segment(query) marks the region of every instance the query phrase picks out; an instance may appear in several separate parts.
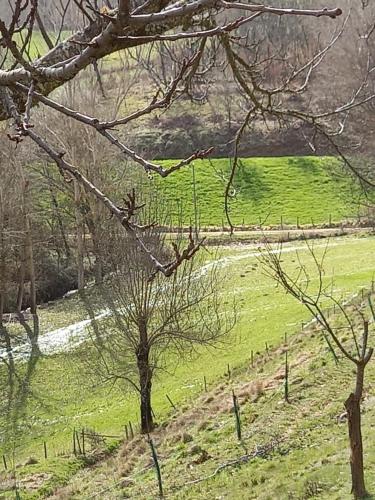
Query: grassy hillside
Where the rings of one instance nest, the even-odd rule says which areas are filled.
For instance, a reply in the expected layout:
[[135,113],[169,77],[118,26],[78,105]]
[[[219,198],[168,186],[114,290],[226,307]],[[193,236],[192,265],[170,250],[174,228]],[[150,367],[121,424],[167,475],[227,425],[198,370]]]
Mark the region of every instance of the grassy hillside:
[[[73,428],[89,427],[110,435],[123,435],[123,425],[130,420],[137,422],[138,406],[135,394],[125,395],[114,389],[93,383],[84,373],[78,356],[60,354],[40,358],[29,381],[30,394],[18,409],[18,415],[15,460],[18,465],[31,456],[38,458],[38,464],[17,468],[17,474],[26,481],[37,474],[47,473],[38,485],[46,489],[60,481],[64,481],[82,464],[71,456],[71,437]],[[160,374],[154,385],[153,406],[158,420],[164,420],[170,411],[170,405],[164,395],[169,395],[176,404],[183,405],[189,404],[202,390],[204,375],[210,387],[227,371],[228,362],[232,368],[248,365],[251,350],[264,351],[265,342],[274,346],[280,344],[286,331],[291,334],[299,330],[301,321],[308,319],[305,311],[297,304],[275,289],[274,284],[266,278],[257,264],[256,247],[240,246],[224,248],[220,262],[228,276],[228,281],[223,284],[223,293],[230,295],[235,293],[242,312],[235,330],[225,346],[216,350],[202,350],[191,360],[176,364],[174,371]],[[331,241],[326,261],[326,279],[328,283],[334,275],[337,293],[347,294],[369,284],[373,276],[374,263],[373,252],[374,239],[344,238]],[[82,303],[73,298],[41,311],[41,330],[42,334],[75,320],[82,319],[86,314]],[[295,249],[302,245],[293,243],[286,247],[284,262],[291,268],[296,265]],[[10,456],[12,447],[10,442],[2,443],[0,452]],[[48,442],[49,457],[46,462],[43,457],[43,440]],[[18,376],[28,371],[29,365],[18,366]],[[323,252],[325,243],[317,241],[317,252]],[[302,248],[301,257],[307,257]],[[353,270],[353,260],[357,264]]]
[[[316,497],[327,500],[350,500],[350,481],[347,424],[343,411],[343,403],[354,384],[353,366],[342,360],[337,366],[315,324],[296,335],[287,338],[277,349],[257,355],[253,367],[249,362],[231,375],[230,379],[223,377],[216,386],[196,399],[189,409],[174,411],[167,424],[156,431],[153,438],[159,454],[166,498],[198,500],[212,499],[305,500]],[[144,438],[138,437],[124,445],[116,458],[103,464],[93,471],[82,471],[70,484],[55,496],[54,500],[89,498],[93,494],[105,495],[106,499],[130,498],[151,499],[157,497],[157,484],[154,470],[150,466],[150,450]],[[373,393],[375,364],[371,362],[367,370],[363,407],[363,428],[367,489],[372,494],[375,490],[375,453],[373,427],[375,404]],[[242,441],[237,440],[232,397],[232,388],[239,399],[241,415]],[[289,403],[284,402],[284,363],[286,350],[288,350],[290,368],[289,391]]]
[[[358,190],[349,175],[341,172],[337,161],[327,157],[283,157],[279,158],[252,158],[242,159],[234,180],[234,189],[230,202],[230,211],[234,224],[259,225],[260,220],[266,225],[279,225],[282,217],[284,224],[296,225],[298,217],[299,224],[322,224],[331,222],[339,222],[348,217],[356,217],[358,213]],[[193,180],[195,174],[196,184],[196,198],[198,210],[198,220],[202,226],[221,226],[225,218],[223,196],[230,169],[230,159],[196,161],[195,167],[187,168],[173,174],[165,180],[157,181],[157,186],[164,194],[176,222],[181,211],[184,225],[194,221],[194,193]],[[172,165],[173,161],[167,161],[165,165]]]

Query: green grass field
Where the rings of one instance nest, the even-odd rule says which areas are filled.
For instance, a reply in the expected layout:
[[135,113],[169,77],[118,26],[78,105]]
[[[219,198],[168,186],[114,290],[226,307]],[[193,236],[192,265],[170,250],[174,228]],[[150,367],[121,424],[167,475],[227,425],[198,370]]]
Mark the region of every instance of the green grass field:
[[[137,400],[133,394],[124,395],[115,389],[93,384],[86,376],[75,356],[62,354],[40,358],[31,373],[28,383],[30,389],[28,399],[18,411],[17,439],[13,442],[16,464],[22,463],[27,457],[34,456],[39,459],[39,464],[16,469],[21,476],[49,471],[50,476],[43,488],[63,482],[80,466],[80,462],[70,457],[54,457],[72,449],[71,437],[73,428],[89,427],[109,435],[123,435],[123,425],[130,420],[136,423],[138,416]],[[251,351],[264,351],[265,342],[274,346],[280,343],[285,333],[291,334],[299,330],[301,322],[308,319],[305,311],[297,304],[275,289],[274,284],[265,277],[257,262],[256,247],[242,246],[223,248],[220,264],[228,277],[221,291],[231,297],[234,293],[241,310],[240,319],[227,344],[220,349],[201,351],[194,359],[175,365],[175,369],[168,373],[161,373],[154,385],[153,405],[158,420],[164,420],[170,411],[170,406],[164,394],[169,394],[175,403],[187,407],[202,390],[204,375],[211,387],[226,372],[228,363],[232,368],[248,363]],[[374,261],[373,252],[374,238],[333,238],[326,260],[326,281],[334,277],[336,293],[344,296],[368,285],[373,277]],[[85,316],[84,308],[75,297],[41,312],[42,333],[47,332]],[[300,244],[291,243],[283,259],[289,268],[297,266],[295,248],[302,248]],[[12,442],[2,443],[0,452],[11,455]],[[49,458],[46,462],[43,457],[43,441],[48,443]],[[24,375],[31,368],[25,364],[18,367],[19,375]],[[317,251],[322,252],[326,242],[316,241]],[[302,249],[301,256],[306,258],[306,251]]]
[[[231,379],[223,377],[213,389],[197,398],[189,410],[174,412],[167,428],[158,429],[153,438],[159,454],[166,498],[200,500],[209,498],[279,500],[319,498],[333,500],[351,499],[347,423],[343,416],[343,403],[354,385],[353,366],[342,360],[336,365],[316,326],[307,328],[301,333],[289,337],[278,349],[256,356],[254,366],[248,363],[232,374]],[[104,491],[106,499],[131,498],[151,499],[157,497],[157,484],[154,470],[148,467],[151,452],[140,438],[137,445],[124,445],[116,460],[105,461],[95,472],[87,470],[80,472],[63,492],[71,498],[84,499]],[[373,419],[375,415],[373,388],[375,365],[371,363],[367,370],[363,407],[362,427],[364,439],[366,484],[370,493],[375,492]],[[240,402],[242,441],[238,442],[231,393],[233,388]],[[289,373],[289,403],[284,402],[284,366],[286,349],[288,349]],[[132,470],[127,470],[128,454],[133,457]]]
[[[238,225],[259,225],[260,221],[265,225],[279,225],[282,217],[283,224],[297,225],[297,219],[299,224],[324,224],[331,222],[339,222],[348,218],[356,218],[360,210],[358,206],[359,191],[348,173],[341,172],[337,160],[325,157],[283,157],[279,158],[247,158],[241,160],[234,181],[234,188],[230,201],[230,212],[233,222]],[[224,202],[224,193],[230,170],[230,159],[225,159],[195,161],[195,172],[191,166],[176,172],[165,179],[155,181],[163,194],[173,215],[174,223],[178,220],[181,212],[184,224],[195,223],[193,178],[195,174],[196,184],[195,192],[198,209],[197,218],[201,226],[220,226],[225,223]],[[175,161],[169,160],[164,165],[172,165]]]

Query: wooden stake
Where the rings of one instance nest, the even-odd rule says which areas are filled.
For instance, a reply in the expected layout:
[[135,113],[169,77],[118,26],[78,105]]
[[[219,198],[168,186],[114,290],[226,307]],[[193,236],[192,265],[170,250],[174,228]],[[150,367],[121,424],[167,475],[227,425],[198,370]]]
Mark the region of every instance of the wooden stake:
[[159,464],[158,458],[154,444],[149,435],[148,439],[152,454],[152,456],[157,476],[159,491],[159,496],[163,498],[163,488],[161,472]]
[[171,399],[168,394],[166,394],[166,398],[167,398],[171,406],[176,410],[177,410],[177,409],[172,400]]
[[84,456],[85,454],[85,431],[83,427],[81,434],[82,436],[82,452]]
[[76,440],[76,432],[74,428],[73,433],[73,452],[75,456],[77,455]]
[[241,426],[240,413],[238,401],[237,397],[234,392],[234,390],[232,390],[232,394],[234,411],[235,415],[236,423],[236,427],[237,437],[240,442],[242,438],[242,431]]
[[78,431],[76,431],[76,441],[78,446],[77,447],[79,455],[82,455],[82,452],[80,440]]
[[286,351],[285,354],[285,371],[284,390],[284,397],[285,401],[289,403],[289,374],[288,355],[288,351]]

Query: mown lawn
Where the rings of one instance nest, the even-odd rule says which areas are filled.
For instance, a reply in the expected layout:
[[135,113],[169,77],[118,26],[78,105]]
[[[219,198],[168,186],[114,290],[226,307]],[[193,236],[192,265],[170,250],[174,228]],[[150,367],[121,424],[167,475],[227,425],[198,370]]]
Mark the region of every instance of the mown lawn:
[[[231,193],[230,204],[230,216],[236,225],[271,225],[290,224],[322,224],[332,222],[339,222],[347,218],[356,218],[359,212],[358,203],[359,194],[358,189],[348,174],[341,171],[337,160],[326,157],[282,157],[278,158],[242,158],[234,178],[234,188]],[[198,160],[194,165],[181,170],[164,179],[155,181],[159,190],[163,193],[175,224],[181,216],[184,224],[195,223],[194,203],[194,175],[195,177],[195,197],[198,208],[197,219],[201,226],[220,226],[226,223],[224,208],[224,193],[231,166],[230,159]],[[176,162],[171,160],[164,162],[166,166],[170,166]]]
[[[55,458],[56,453],[71,452],[73,428],[90,427],[107,434],[123,435],[123,427],[130,419],[136,424],[138,417],[138,402],[132,393],[125,396],[114,388],[103,387],[87,377],[78,359],[70,354],[39,358],[28,381],[28,397],[18,409],[17,437],[2,444],[1,451],[9,456],[15,443],[15,459],[18,464],[30,456],[36,456],[39,464],[18,469],[21,474],[44,471],[47,467],[52,475],[51,482],[55,484],[55,473],[65,481],[68,473],[61,472],[73,470],[80,465],[68,458]],[[228,363],[231,368],[248,363],[251,351],[264,351],[266,341],[269,346],[279,344],[286,331],[292,334],[300,329],[301,322],[308,319],[305,311],[297,304],[278,291],[270,280],[265,277],[257,262],[256,247],[240,246],[223,248],[220,263],[227,276],[222,291],[230,298],[234,295],[240,308],[240,318],[226,345],[214,350],[203,350],[192,360],[177,363],[172,360],[172,369],[167,373],[161,373],[154,385],[153,406],[158,419],[164,419],[171,409],[165,395],[169,395],[176,404],[185,405],[202,391],[204,375],[210,386],[227,371]],[[370,238],[344,238],[331,240],[326,260],[326,281],[335,278],[335,293],[344,295],[357,291],[360,286],[368,287],[373,277],[375,260],[373,250],[375,239]],[[65,308],[59,304],[54,315],[52,311],[41,311],[41,319],[44,333],[54,329],[54,320],[60,328],[67,311],[67,324],[71,317],[77,318],[85,316],[83,307],[76,298],[65,302]],[[289,268],[297,266],[294,248],[303,245],[291,243],[283,258]],[[50,458],[46,462],[43,458],[43,441],[47,442]],[[322,241],[316,241],[317,251],[322,252],[326,243]],[[28,365],[18,366],[19,374],[25,375]],[[306,252],[303,248],[300,254],[306,258]],[[67,468],[67,460],[72,468]]]

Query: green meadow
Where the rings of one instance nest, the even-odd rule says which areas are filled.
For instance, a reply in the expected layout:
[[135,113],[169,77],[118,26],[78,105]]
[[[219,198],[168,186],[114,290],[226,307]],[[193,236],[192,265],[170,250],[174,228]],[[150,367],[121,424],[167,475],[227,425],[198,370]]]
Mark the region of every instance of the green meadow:
[[[136,427],[138,416],[138,404],[134,394],[121,392],[119,388],[104,386],[87,377],[80,361],[80,351],[86,347],[84,343],[77,351],[39,357],[34,367],[27,363],[17,363],[17,375],[21,380],[28,374],[26,397],[16,410],[17,425],[10,428],[4,421],[1,429],[8,429],[9,434],[2,433],[1,453],[14,458],[16,464],[21,464],[29,457],[37,457],[39,464],[23,466],[17,470],[21,477],[47,470],[51,476],[43,486],[43,491],[47,491],[59,483],[64,483],[83,464],[77,459],[72,458],[72,429],[85,427],[120,438],[124,432],[124,426],[130,419]],[[259,353],[264,351],[266,341],[269,348],[280,344],[286,332],[291,335],[301,330],[301,322],[310,320],[304,309],[275,288],[274,283],[266,277],[258,262],[259,253],[256,246],[239,245],[223,247],[217,263],[226,277],[222,282],[221,292],[228,297],[228,305],[235,297],[239,311],[239,318],[235,328],[223,345],[211,350],[202,349],[191,359],[182,360],[170,359],[173,369],[160,373],[154,385],[153,406],[158,420],[163,421],[171,410],[166,394],[182,408],[188,408],[202,391],[204,376],[211,387],[225,374],[229,366],[233,369],[248,365],[251,351]],[[329,245],[325,263],[325,279],[328,284],[334,279],[335,294],[343,299],[371,283],[375,261],[373,252],[374,237],[356,238],[342,237],[328,241],[316,240],[315,250],[319,254]],[[60,301],[46,309],[41,310],[41,335],[87,317],[83,303],[76,297]],[[298,261],[296,250],[309,269],[312,263],[303,243],[285,244],[283,260],[290,270],[298,268]],[[43,442],[48,445],[49,457],[46,461],[43,456]],[[212,265],[213,254],[206,256],[206,265]],[[108,441],[108,446],[115,446],[121,439],[114,439]],[[7,401],[3,400],[2,405],[7,405]]]
[[[325,157],[282,157],[278,158],[244,158],[239,161],[229,199],[230,217],[236,225],[278,225],[282,224],[296,225],[337,223],[347,219],[356,219],[361,210],[360,204],[361,196],[358,188],[348,173],[342,171],[338,160]],[[201,226],[220,226],[226,223],[223,199],[231,168],[231,159],[197,160],[193,166],[185,168],[162,180],[155,179],[158,192],[162,192],[175,222],[181,217],[184,224],[194,223],[195,219],[194,200],[197,206],[197,220]],[[163,163],[166,167],[175,164],[176,160],[169,160]]]

